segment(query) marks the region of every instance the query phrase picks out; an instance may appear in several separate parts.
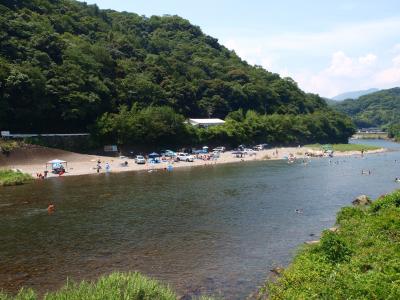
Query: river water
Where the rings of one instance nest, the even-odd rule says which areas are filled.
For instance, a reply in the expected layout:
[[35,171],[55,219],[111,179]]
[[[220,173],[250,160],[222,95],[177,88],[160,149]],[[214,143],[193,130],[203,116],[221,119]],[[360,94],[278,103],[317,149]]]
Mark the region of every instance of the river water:
[[[393,179],[400,176],[400,148],[398,144],[377,140],[360,141],[390,148],[391,152],[360,157],[334,158],[330,164],[328,159],[314,159],[306,166],[300,163],[290,165],[283,161],[254,162],[183,169],[177,169],[172,172],[138,172],[103,175],[55,178],[27,185],[0,189],[0,288],[13,293],[24,285],[42,292],[59,288],[68,279],[94,279],[99,275],[113,271],[138,271],[166,282],[181,295],[196,295],[203,294],[222,296],[228,299],[242,299],[258,289],[270,273],[270,268],[288,264],[298,246],[305,241],[315,239],[322,230],[334,225],[336,212],[361,193],[376,197],[400,187]],[[46,209],[48,202],[55,203],[57,211],[49,217]],[[361,175],[362,168],[371,170],[371,176]],[[295,209],[302,209],[304,214],[296,214]]]

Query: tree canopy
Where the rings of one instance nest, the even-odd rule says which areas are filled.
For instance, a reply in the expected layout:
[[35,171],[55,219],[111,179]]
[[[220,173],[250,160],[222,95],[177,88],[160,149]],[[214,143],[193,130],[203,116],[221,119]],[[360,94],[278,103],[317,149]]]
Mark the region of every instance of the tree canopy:
[[400,87],[384,90],[369,94],[361,97],[356,100],[350,99],[338,103],[333,107],[338,110],[351,116],[358,127],[379,127],[386,129],[393,123],[399,123],[400,107]]

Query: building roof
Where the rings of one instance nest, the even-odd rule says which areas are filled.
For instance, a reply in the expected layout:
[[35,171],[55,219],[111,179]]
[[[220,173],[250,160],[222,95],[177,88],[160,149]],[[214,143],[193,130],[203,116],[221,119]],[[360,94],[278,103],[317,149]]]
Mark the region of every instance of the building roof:
[[209,119],[189,119],[189,122],[193,124],[205,125],[224,124],[225,122],[224,120],[216,118],[211,118]]

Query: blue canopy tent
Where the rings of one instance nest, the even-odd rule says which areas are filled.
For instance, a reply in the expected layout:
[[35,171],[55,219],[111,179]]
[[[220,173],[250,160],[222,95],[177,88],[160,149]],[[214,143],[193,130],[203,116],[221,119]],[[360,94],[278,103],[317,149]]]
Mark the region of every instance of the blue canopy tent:
[[154,153],[150,153],[148,156],[149,160],[149,163],[153,164],[156,163],[160,163],[160,155],[158,153],[152,152]]
[[[63,160],[58,159],[54,159],[46,163],[46,171],[49,165],[50,166],[52,171],[56,170],[65,169],[67,166],[67,162]],[[64,166],[65,163],[65,168]]]

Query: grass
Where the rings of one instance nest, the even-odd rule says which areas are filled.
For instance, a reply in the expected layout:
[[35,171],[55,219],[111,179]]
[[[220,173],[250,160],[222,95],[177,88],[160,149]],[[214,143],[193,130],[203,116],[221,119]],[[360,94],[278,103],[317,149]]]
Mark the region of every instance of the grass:
[[388,134],[386,133],[357,133],[353,135],[355,136],[359,139],[388,139]]
[[[95,282],[91,282],[83,281],[79,283],[68,281],[66,285],[58,291],[45,294],[43,297],[39,297],[32,289],[23,289],[15,296],[11,296],[4,293],[0,292],[0,300],[36,300],[40,299],[47,300],[126,300],[176,300],[180,298],[168,287],[163,285],[157,281],[148,278],[138,273],[120,273],[116,272],[109,275],[101,277]],[[201,297],[197,300],[212,300],[212,298],[205,297]]]
[[21,185],[29,182],[34,179],[31,175],[16,171],[8,170],[0,170],[0,186],[4,186]]
[[[380,149],[380,147],[368,145],[354,144],[332,144],[332,149],[335,151],[341,152],[352,151],[362,151],[360,150],[368,151]],[[309,144],[311,145],[306,145],[303,147],[310,148],[316,150],[322,150],[323,145],[319,144]]]
[[[159,282],[147,278],[137,273],[113,273],[109,275],[101,277],[98,281],[93,283],[84,281],[79,283],[69,282],[59,291],[47,293],[43,297],[44,300],[83,300],[88,299],[92,300],[113,299],[148,300],[152,299],[167,300],[174,300],[178,298],[168,287],[162,286]],[[29,289],[22,289],[15,297],[0,293],[0,300],[35,300],[39,298],[33,290]]]
[[261,290],[261,294],[271,299],[400,299],[400,190],[391,194],[380,197],[369,207],[345,207],[337,215],[339,230],[335,232],[325,231],[319,243],[315,245],[306,246],[299,251],[292,263],[275,282],[267,283]]

